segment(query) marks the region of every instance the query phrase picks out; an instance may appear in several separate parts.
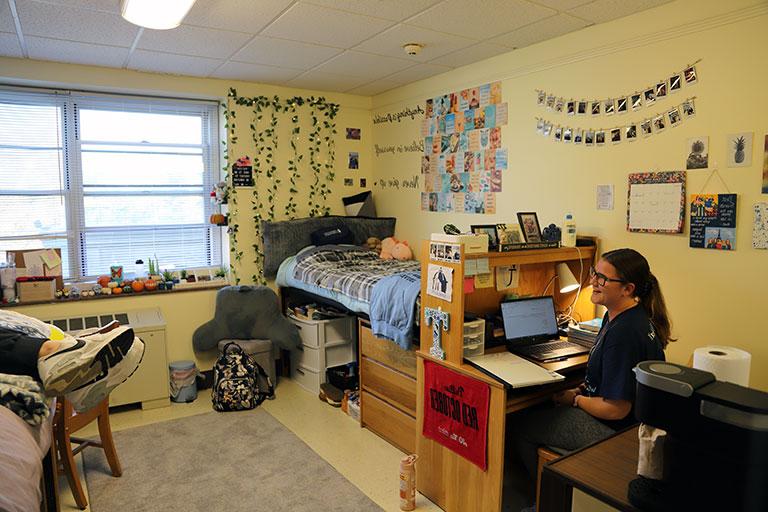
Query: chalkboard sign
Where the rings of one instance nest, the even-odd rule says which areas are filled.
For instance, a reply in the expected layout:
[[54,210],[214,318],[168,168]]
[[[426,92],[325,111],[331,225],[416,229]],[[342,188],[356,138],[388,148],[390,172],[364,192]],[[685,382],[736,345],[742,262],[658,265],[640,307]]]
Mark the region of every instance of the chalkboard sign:
[[244,166],[233,164],[232,169],[232,183],[234,187],[243,186],[251,187],[254,186],[254,183],[251,165]]
[[721,250],[735,250],[737,194],[692,194],[690,202],[690,239],[689,246],[693,248],[701,248]]

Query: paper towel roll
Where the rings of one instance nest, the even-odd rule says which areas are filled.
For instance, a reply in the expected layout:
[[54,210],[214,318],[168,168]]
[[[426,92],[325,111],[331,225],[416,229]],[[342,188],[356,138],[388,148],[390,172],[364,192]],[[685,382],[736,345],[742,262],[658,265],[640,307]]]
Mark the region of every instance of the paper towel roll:
[[748,387],[751,359],[751,354],[745,351],[733,347],[712,345],[695,349],[693,357],[693,367],[713,373],[719,381],[725,381]]

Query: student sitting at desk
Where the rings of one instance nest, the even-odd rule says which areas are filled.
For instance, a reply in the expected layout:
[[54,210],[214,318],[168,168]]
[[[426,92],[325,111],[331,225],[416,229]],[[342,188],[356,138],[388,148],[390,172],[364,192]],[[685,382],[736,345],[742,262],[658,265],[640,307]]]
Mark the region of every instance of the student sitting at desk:
[[510,419],[517,450],[529,474],[535,479],[537,467],[537,447],[544,445],[569,450],[574,450],[607,437],[620,429],[635,423],[633,408],[636,384],[633,369],[637,363],[647,360],[665,360],[664,351],[669,341],[675,341],[670,336],[670,324],[663,296],[656,278],[651,272],[647,260],[639,253],[631,249],[620,249],[604,253],[594,268],[590,268],[590,282],[593,287],[591,301],[607,308],[602,325],[589,357],[585,381],[579,387],[558,393],[553,399],[558,407],[535,411]]

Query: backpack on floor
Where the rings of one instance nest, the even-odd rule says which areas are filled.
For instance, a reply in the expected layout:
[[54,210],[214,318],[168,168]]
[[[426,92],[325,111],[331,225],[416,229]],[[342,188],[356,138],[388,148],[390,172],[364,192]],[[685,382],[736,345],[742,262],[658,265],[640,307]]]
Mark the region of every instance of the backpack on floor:
[[[274,396],[274,390],[271,380],[261,366],[235,342],[230,342],[225,345],[213,368],[212,402],[214,410],[222,412],[227,411],[249,410],[258,406],[267,398]],[[259,375],[264,379],[268,388],[265,392],[260,390],[258,382]]]

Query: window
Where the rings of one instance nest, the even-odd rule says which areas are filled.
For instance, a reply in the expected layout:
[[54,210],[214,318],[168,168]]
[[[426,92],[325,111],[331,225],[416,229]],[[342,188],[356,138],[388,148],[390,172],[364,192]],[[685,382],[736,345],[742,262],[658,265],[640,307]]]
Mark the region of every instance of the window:
[[0,251],[54,247],[61,248],[65,278],[82,278],[108,273],[110,265],[121,264],[130,273],[137,259],[158,258],[161,268],[184,268],[221,265],[221,229],[207,223],[213,208],[209,200],[209,193],[218,175],[218,114],[216,103],[68,93],[48,93],[0,91]]

